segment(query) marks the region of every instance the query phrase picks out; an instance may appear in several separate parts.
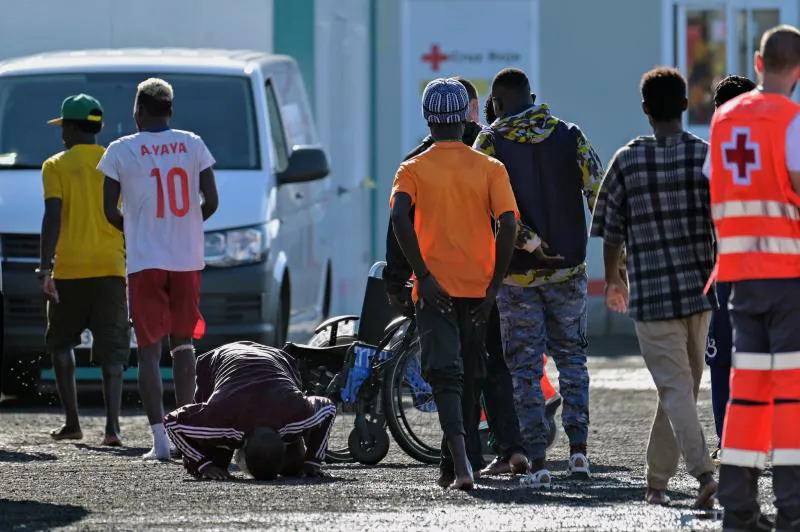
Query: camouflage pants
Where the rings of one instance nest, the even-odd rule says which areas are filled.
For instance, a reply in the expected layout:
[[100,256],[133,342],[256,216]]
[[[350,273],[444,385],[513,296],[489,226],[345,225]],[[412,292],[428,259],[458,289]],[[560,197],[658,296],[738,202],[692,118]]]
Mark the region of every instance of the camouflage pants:
[[545,352],[554,360],[559,372],[559,391],[563,398],[562,422],[571,445],[586,444],[588,436],[589,412],[589,377],[586,362],[587,341],[585,335],[587,316],[587,275],[583,274],[562,282],[530,287],[501,286],[498,297],[505,356],[513,381],[515,401],[524,446],[531,459],[544,459],[547,445],[548,427],[545,415],[545,400],[540,384],[544,369],[542,356]]

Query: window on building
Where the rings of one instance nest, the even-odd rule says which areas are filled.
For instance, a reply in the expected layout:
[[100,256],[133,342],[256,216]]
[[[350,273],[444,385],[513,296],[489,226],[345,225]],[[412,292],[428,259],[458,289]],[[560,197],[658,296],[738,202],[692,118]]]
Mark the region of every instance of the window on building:
[[727,75],[734,74],[755,78],[753,66],[753,57],[760,44],[761,37],[766,30],[782,23],[797,24],[797,2],[793,0],[672,0],[672,36],[673,40],[672,61],[686,76],[689,86],[689,107],[686,116],[687,125],[702,134],[706,132],[713,113],[713,91],[716,84]]
[[685,19],[685,70],[689,87],[689,98],[688,119],[691,124],[707,123],[713,114],[713,106],[712,87],[725,76],[728,69],[726,63],[726,14],[724,9],[687,9]]
[[743,37],[738,39],[736,52],[739,63],[739,71],[743,76],[746,71],[748,77],[754,79],[756,75],[754,71],[753,60],[754,53],[759,49],[762,35],[769,29],[781,24],[781,10],[776,8],[760,8],[756,9],[736,9],[736,23],[738,34]]

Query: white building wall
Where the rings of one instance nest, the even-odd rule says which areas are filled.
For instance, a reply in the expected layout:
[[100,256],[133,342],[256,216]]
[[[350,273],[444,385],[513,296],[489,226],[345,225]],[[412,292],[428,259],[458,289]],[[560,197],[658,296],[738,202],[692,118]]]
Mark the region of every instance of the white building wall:
[[273,48],[273,0],[232,0],[226,3],[218,0],[138,0],[134,2],[123,0],[29,0],[0,0],[0,59],[50,51],[116,47],[190,47],[248,49],[271,52]]
[[[642,74],[660,63],[662,57],[661,18],[661,2],[649,0],[606,0],[595,2],[580,0],[543,0],[541,4],[540,45],[541,84],[534,88],[539,101],[548,103],[556,115],[565,120],[578,124],[595,147],[606,166],[616,150],[636,135],[651,134],[647,120],[642,112],[639,85]],[[589,334],[632,333],[631,323],[627,317],[608,313],[603,297],[592,297],[590,301]],[[597,239],[590,239],[587,261],[590,279],[603,280],[602,243]],[[587,209],[587,226],[591,221]]]
[[316,106],[316,120],[321,141],[329,154],[331,171],[335,194],[328,205],[326,228],[330,233],[332,257],[333,286],[331,314],[358,313],[361,307],[367,275],[372,262],[370,250],[370,134],[370,11],[369,0],[317,0],[315,6],[316,31],[315,36]]
[[[647,121],[641,112],[638,85],[642,72],[658,64],[661,57],[660,3],[655,1],[629,0],[606,0],[595,2],[583,0],[541,0],[529,2],[533,7],[528,15],[534,36],[521,35],[518,40],[503,38],[501,49],[520,48],[520,64],[489,64],[484,54],[484,67],[498,70],[506,66],[520,66],[528,71],[539,101],[549,103],[558,116],[581,126],[598,150],[604,163],[608,162],[616,149],[634,136],[648,133]],[[393,175],[410,142],[401,125],[409,123],[411,101],[419,95],[419,79],[404,79],[415,73],[406,65],[420,63],[418,40],[430,44],[432,35],[415,33],[413,27],[427,32],[425,25],[403,18],[402,0],[379,0],[376,50],[379,55],[377,75],[378,88],[377,131],[378,140],[376,244],[379,256],[383,256],[389,192]],[[495,44],[489,0],[437,0],[436,4],[450,3],[463,6],[475,24],[445,24],[441,29],[443,45],[452,34],[460,34],[452,47],[463,53],[486,51]],[[631,331],[630,322],[623,316],[613,316],[607,312],[602,297],[591,297],[589,330],[592,335]],[[601,244],[591,239],[588,260],[590,277],[597,281],[603,278]],[[449,63],[439,71],[444,75],[462,74],[469,78],[475,76],[476,61],[466,57],[461,65]],[[481,80],[493,77],[480,71]],[[631,25],[631,20],[652,22]],[[481,105],[487,90],[482,86]],[[483,18],[474,16],[476,12],[487,14]]]

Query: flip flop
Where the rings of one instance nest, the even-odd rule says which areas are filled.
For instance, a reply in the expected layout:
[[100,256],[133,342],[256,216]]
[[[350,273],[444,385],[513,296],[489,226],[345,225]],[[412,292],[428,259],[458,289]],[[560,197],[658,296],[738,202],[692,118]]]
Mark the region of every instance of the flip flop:
[[64,440],[79,440],[83,438],[83,434],[80,429],[76,430],[69,430],[64,427],[50,431],[50,435],[52,439],[57,441]]
[[101,445],[103,446],[118,447],[122,447],[122,441],[118,436],[114,435],[106,435],[103,439]]

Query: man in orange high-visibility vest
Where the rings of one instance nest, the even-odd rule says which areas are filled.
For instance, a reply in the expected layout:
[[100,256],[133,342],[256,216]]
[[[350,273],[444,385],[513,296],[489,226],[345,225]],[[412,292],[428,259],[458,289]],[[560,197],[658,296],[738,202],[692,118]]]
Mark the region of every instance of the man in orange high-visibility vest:
[[734,332],[730,401],[724,425],[718,498],[725,509],[723,530],[772,530],[772,522],[760,513],[757,497],[757,480],[771,450],[778,530],[800,530],[800,352],[800,329],[796,326],[800,310],[800,132],[800,106],[789,98],[800,76],[800,29],[781,25],[765,33],[754,63],[762,84],[757,89],[731,100],[716,112],[711,127],[710,167],[712,210],[717,232],[718,281],[732,283],[730,310]]

